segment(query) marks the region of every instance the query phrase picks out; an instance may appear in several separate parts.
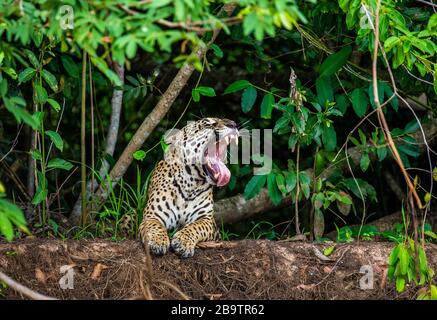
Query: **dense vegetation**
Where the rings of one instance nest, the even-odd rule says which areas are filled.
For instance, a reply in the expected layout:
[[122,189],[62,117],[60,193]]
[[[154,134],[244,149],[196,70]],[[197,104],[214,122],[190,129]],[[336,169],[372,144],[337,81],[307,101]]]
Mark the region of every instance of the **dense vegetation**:
[[[0,0],[0,233],[8,240],[30,233],[64,238],[101,237],[116,239],[135,238],[147,195],[147,178],[166,148],[162,138],[167,129],[183,126],[187,121],[212,116],[234,119],[242,129],[273,129],[273,171],[263,175],[253,175],[252,168],[264,155],[254,155],[252,164],[231,165],[232,178],[228,186],[217,191],[217,200],[241,194],[247,199],[255,198],[267,187],[270,200],[277,208],[252,221],[221,226],[223,239],[248,238],[283,239],[302,235],[311,240],[324,241],[328,232],[337,229],[337,240],[384,238],[398,243],[391,256],[389,276],[395,278],[398,290],[403,291],[406,280],[430,285],[421,292],[421,298],[437,297],[437,289],[432,285],[433,271],[428,267],[422,245],[437,238],[426,218],[435,215],[430,207],[435,201],[432,185],[437,173],[432,137],[428,137],[436,125],[437,62],[437,6],[427,1],[364,0],[274,1],[214,1],[184,0],[62,1],[36,0],[30,1]],[[402,210],[404,224],[384,233],[364,223]],[[168,86],[181,90],[173,104],[169,97]],[[188,77],[174,79],[179,70],[185,70]],[[80,218],[64,222],[73,210]],[[137,129],[142,134],[141,143],[136,142]],[[292,205],[282,205],[290,198]]]

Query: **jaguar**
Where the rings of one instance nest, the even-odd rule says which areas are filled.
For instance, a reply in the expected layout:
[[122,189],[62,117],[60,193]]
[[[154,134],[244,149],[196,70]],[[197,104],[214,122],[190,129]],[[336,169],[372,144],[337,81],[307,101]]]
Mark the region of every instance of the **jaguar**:
[[[148,188],[148,197],[146,206],[143,213],[143,219],[139,227],[139,234],[142,242],[154,255],[162,255],[168,252],[170,248],[177,254],[184,258],[193,256],[196,245],[201,241],[218,240],[218,232],[214,218],[214,211],[213,190],[214,186],[223,187],[229,183],[231,174],[226,164],[228,145],[233,144],[238,145],[239,132],[236,123],[230,119],[210,118],[205,118],[189,123],[180,130],[173,130],[165,136],[164,140],[168,147],[165,152],[163,160],[159,161],[152,173]],[[171,239],[168,234],[175,230]]]

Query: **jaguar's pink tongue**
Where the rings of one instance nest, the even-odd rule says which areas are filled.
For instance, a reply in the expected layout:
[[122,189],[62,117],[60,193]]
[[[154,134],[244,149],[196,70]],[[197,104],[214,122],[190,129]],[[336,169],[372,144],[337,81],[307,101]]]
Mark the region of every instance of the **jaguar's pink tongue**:
[[218,161],[218,174],[219,174],[217,178],[217,186],[222,187],[220,186],[224,186],[229,183],[230,178],[231,174],[229,170],[226,166],[222,161]]
[[225,185],[229,182],[231,174],[229,170],[221,159],[216,155],[216,156],[209,159],[209,166],[212,170],[212,174],[217,185],[221,187]]

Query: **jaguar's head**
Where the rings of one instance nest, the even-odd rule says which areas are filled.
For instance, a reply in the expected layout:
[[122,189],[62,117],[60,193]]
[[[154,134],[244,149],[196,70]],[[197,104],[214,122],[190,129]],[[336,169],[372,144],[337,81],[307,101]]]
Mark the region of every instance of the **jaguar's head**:
[[179,130],[174,130],[166,135],[165,142],[170,145],[173,155],[177,155],[178,161],[182,161],[184,165],[197,166],[211,185],[224,186],[229,182],[231,174],[225,163],[227,155],[227,148],[230,143],[238,144],[238,137],[239,133],[235,122],[227,119],[211,118],[204,118],[200,120],[191,122],[183,128]]

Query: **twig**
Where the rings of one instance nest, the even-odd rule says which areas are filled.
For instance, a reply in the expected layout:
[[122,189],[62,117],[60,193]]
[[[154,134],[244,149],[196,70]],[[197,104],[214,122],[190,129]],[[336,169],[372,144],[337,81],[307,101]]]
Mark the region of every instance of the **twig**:
[[340,262],[343,258],[346,253],[350,250],[350,247],[349,247],[345,249],[345,250],[336,262],[330,272],[316,284],[315,283],[314,287],[318,286],[326,280],[334,271],[337,267]]
[[415,0],[418,2],[431,6],[434,8],[437,8],[437,5],[433,3],[423,0]]
[[87,218],[87,214],[85,205],[86,203],[86,141],[86,76],[87,58],[87,54],[85,50],[83,50],[82,73],[82,86],[81,109],[81,198],[81,214],[80,219],[83,227],[85,226]]
[[157,281],[162,283],[162,284],[166,285],[171,288],[179,294],[183,300],[190,300],[190,298],[179,289],[179,288],[172,284],[164,280],[157,280]]
[[403,67],[408,74],[417,80],[427,84],[433,86],[433,83],[426,80],[420,78],[416,76],[408,70],[405,66],[404,64]]
[[145,287],[144,282],[144,278],[143,271],[140,271],[140,286],[145,299],[146,300],[154,300],[150,290],[149,283],[147,283]]
[[384,130],[383,131],[387,142],[397,163],[416,202],[418,208],[422,209],[423,207],[421,200],[416,191],[407,173],[403,164],[396,146],[392,138],[390,130],[387,123],[379,101],[378,90],[377,68],[377,64],[379,44],[379,13],[381,2],[381,0],[378,0],[377,4],[376,13],[374,33],[375,36],[372,69],[373,88],[374,100],[376,107],[378,116],[380,123]]
[[15,138],[12,143],[12,145],[8,152],[5,154],[3,156],[0,160],[1,163],[12,151],[17,144],[18,142],[18,138],[23,127],[23,124],[22,124],[20,125]]
[[17,282],[2,272],[0,270],[0,280],[13,289],[27,297],[36,300],[58,300],[55,298],[44,295],[32,290]]
[[[91,186],[95,186],[95,178],[94,174],[95,170],[95,142],[94,137],[95,133],[94,124],[95,126],[94,119],[94,87],[92,71],[92,66],[90,57],[88,57],[89,71],[89,75],[90,97],[90,102],[91,132],[90,136],[91,140],[91,173],[92,171],[91,178]],[[93,207],[91,203],[91,212],[93,211]]]

